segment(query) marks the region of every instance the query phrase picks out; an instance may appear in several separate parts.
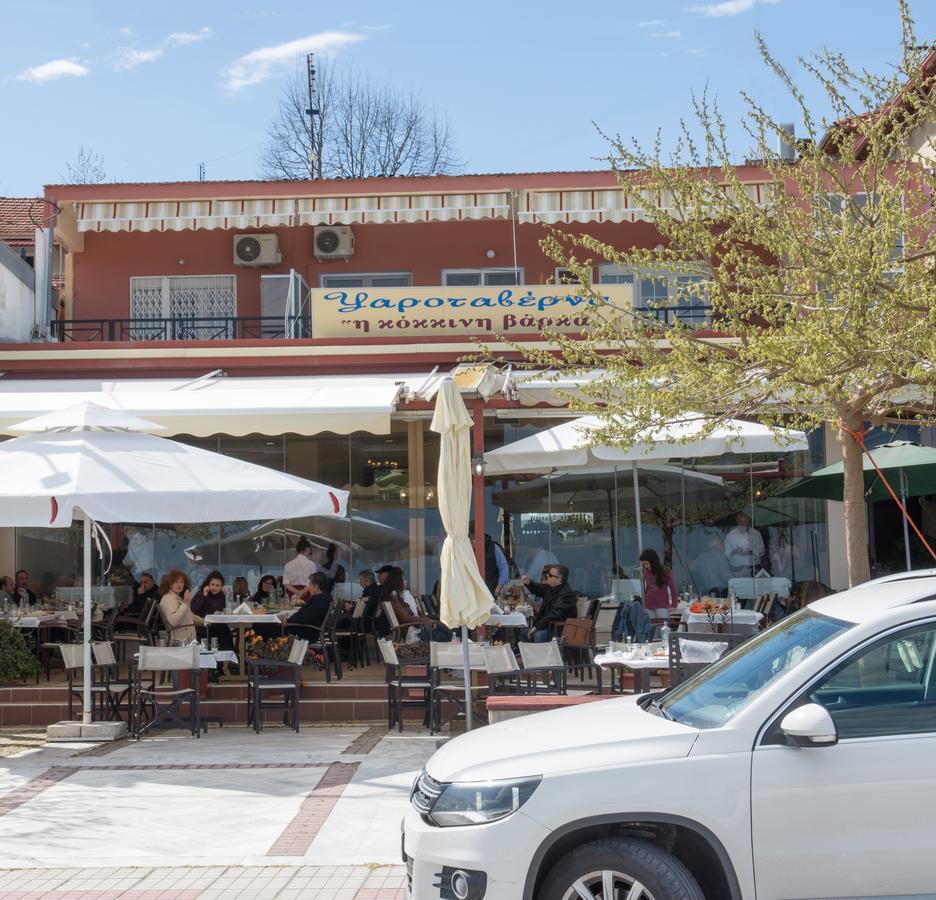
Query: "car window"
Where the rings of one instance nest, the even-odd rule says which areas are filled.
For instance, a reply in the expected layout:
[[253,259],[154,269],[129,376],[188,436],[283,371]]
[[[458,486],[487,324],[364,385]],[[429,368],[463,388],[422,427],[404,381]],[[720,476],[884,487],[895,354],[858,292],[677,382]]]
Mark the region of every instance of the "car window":
[[936,690],[934,686],[934,652],[936,648],[936,623],[929,623],[888,636],[844,661],[810,690],[808,700],[825,706],[836,725],[840,739],[849,739],[919,733],[936,732]]
[[819,614],[807,607],[745,642],[693,677],[665,694],[659,705],[664,715],[696,728],[716,728],[726,723],[772,683],[816,651],[819,647],[854,625]]

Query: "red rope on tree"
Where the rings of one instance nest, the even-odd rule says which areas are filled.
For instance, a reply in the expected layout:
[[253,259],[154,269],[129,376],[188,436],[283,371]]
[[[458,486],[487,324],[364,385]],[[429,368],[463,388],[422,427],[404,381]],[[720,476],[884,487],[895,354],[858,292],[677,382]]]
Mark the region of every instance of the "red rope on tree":
[[840,420],[837,425],[842,431],[852,437],[870,461],[879,478],[885,486],[904,517],[932,557],[936,561],[936,553],[930,545],[907,511],[905,507],[891,486],[872,456],[865,443],[865,438],[872,432],[871,428],[860,431],[852,431]]

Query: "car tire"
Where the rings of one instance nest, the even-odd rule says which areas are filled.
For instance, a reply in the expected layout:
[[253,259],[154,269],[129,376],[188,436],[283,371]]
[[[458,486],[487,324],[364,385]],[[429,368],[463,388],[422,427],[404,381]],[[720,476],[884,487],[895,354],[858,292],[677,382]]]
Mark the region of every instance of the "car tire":
[[[678,859],[645,840],[622,838],[609,838],[584,844],[563,856],[548,874],[538,894],[539,900],[583,900],[590,896],[607,900],[603,888],[604,880],[610,877],[618,896],[632,897],[630,893],[636,883],[643,887],[643,891],[633,896],[634,900],[706,900],[692,875]],[[584,885],[587,891],[581,891],[576,887],[577,883]]]

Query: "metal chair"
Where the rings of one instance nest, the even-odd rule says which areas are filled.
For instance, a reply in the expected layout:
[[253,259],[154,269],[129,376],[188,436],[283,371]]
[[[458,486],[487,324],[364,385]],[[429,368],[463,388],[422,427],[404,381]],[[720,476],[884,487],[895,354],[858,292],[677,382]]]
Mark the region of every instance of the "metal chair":
[[352,669],[361,664],[369,665],[369,660],[362,621],[366,602],[362,599],[358,599],[355,603],[350,616],[340,618],[335,632],[336,641],[340,644],[343,639],[348,642],[349,665]]
[[515,694],[529,693],[523,687],[521,680],[521,671],[513,652],[508,645],[483,645],[482,651],[488,678],[489,693],[494,694],[510,693]]
[[[73,701],[76,696],[79,700],[79,705],[83,704],[84,668],[84,644],[69,644],[64,643],[55,645],[62,655],[66,674],[68,702],[68,720],[73,719]],[[105,712],[108,707],[108,692],[105,680],[98,677],[100,673],[97,666],[92,665],[91,704],[92,719],[101,720],[105,718]]]
[[590,680],[595,672],[598,693],[602,693],[602,671],[600,666],[595,665],[594,660],[597,649],[595,638],[595,624],[591,618],[586,617],[568,620],[564,630],[561,647],[563,656],[568,667],[580,677],[584,677],[586,669]]
[[[388,704],[388,727],[392,729],[396,724],[401,734],[403,730],[403,707],[419,707],[425,711],[424,722],[431,726],[432,719],[431,698],[432,684],[428,674],[404,674],[404,667],[423,665],[415,661],[411,661],[401,664],[392,642],[385,639],[378,639],[378,648],[386,668],[386,677]],[[412,697],[411,692],[421,693],[421,698]]]
[[[530,693],[567,694],[567,666],[563,659],[558,640],[554,640],[547,643],[522,642],[519,646],[522,665],[522,673]],[[566,620],[563,636],[570,623],[579,620]]]
[[669,659],[670,687],[675,686],[710,665],[726,653],[746,640],[749,636],[732,633],[691,633],[675,632],[670,635],[669,646]]
[[287,619],[284,629],[294,635],[308,635],[309,648],[319,653],[323,656],[326,682],[331,682],[331,665],[333,664],[337,681],[343,678],[340,648],[335,630],[343,609],[343,600],[336,598],[332,603],[322,622],[321,626],[298,624],[290,625]]
[[[133,679],[133,694],[131,724],[131,732],[138,739],[159,724],[189,729],[192,735],[200,737],[201,726],[198,685],[199,669],[199,649],[198,645],[178,647],[156,647],[141,645],[139,649],[138,662]],[[165,686],[156,684],[156,673],[170,675],[173,679]],[[184,672],[189,672],[189,686],[181,687],[179,676]],[[189,703],[189,719],[183,719],[180,715],[181,705]],[[143,719],[146,706],[152,708],[152,717],[144,724]],[[152,678],[144,688],[143,672],[149,672]]]
[[[263,729],[263,709],[281,707],[283,714],[283,724],[290,727],[298,734],[300,727],[299,704],[301,685],[301,671],[310,641],[293,638],[288,660],[280,660],[260,658],[249,660],[247,693],[248,701],[248,725],[252,724],[258,735]],[[263,677],[260,671],[264,668],[274,668],[280,671],[269,677]],[[264,703],[271,695],[279,698],[278,702]]]
[[82,640],[82,629],[75,621],[55,621],[41,624],[36,631],[36,642],[37,656],[46,675],[47,681],[51,681],[51,669],[55,656],[55,651],[64,645],[77,644]]
[[118,649],[117,654],[118,660],[124,661],[128,658],[126,649],[129,644],[156,643],[157,626],[160,620],[157,615],[158,600],[154,598],[149,598],[144,605],[142,615],[138,617],[125,614],[118,614],[113,621],[110,638],[115,644]]
[[[430,645],[429,679],[430,683],[430,733],[439,732],[444,724],[459,715],[465,715],[464,648],[461,643],[455,643],[432,641]],[[469,667],[484,668],[484,656],[480,644],[469,644]],[[469,689],[474,703],[476,696],[480,697],[489,690],[487,685],[470,685]],[[442,716],[443,703],[448,701],[455,707],[454,713],[445,720]],[[447,669],[462,673],[462,678],[458,679],[442,680]]]
[[131,690],[130,680],[124,681],[119,680],[119,667],[112,643],[108,641],[92,642],[92,654],[94,662],[104,679],[109,718],[124,720],[124,712],[128,722],[131,716],[130,694]]

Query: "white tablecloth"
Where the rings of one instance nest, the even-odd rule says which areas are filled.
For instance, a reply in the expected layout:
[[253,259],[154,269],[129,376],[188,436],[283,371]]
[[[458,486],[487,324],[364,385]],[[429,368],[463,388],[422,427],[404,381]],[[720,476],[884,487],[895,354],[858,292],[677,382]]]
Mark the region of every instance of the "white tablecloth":
[[[71,610],[63,610],[59,612],[10,618],[10,622],[14,627],[26,629],[31,628],[37,628],[43,625],[59,623],[63,625],[67,622],[76,622],[79,618],[78,612]],[[103,617],[100,611],[95,611],[93,622],[100,622]]]
[[634,670],[639,669],[667,669],[669,664],[667,656],[655,656],[643,659],[628,658],[622,653],[617,651],[612,654],[600,654],[595,656],[595,663],[602,668],[621,666]]
[[528,623],[526,616],[518,613],[502,614],[496,614],[491,616],[486,625],[493,627],[499,626],[516,627],[526,627]]
[[234,651],[220,650],[218,651],[201,651],[199,655],[200,668],[205,669],[215,669],[218,663],[229,662],[238,665],[238,656]]
[[260,613],[253,613],[249,614],[210,614],[205,617],[205,625],[216,624],[239,625],[257,623],[264,623],[279,624],[281,620],[279,615]]

